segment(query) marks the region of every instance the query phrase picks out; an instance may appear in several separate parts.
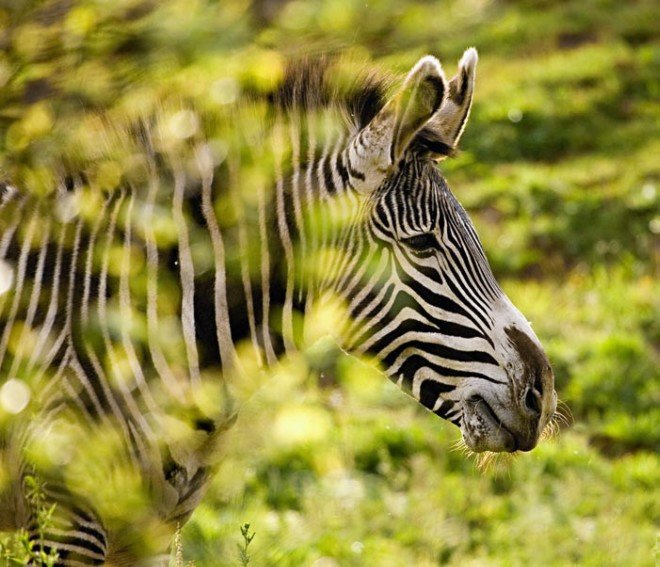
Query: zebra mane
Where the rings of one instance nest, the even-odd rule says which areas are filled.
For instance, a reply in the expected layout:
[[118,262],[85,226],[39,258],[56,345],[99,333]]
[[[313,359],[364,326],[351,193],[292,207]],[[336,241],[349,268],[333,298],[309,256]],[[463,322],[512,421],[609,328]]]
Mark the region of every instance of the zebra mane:
[[[275,105],[289,112],[297,112],[334,106],[344,110],[350,123],[357,131],[366,126],[383,107],[387,101],[387,95],[396,82],[395,77],[377,71],[360,68],[347,71],[337,59],[326,55],[304,57],[289,61],[285,68],[282,80],[268,97]],[[452,156],[454,149],[439,141],[431,129],[423,128],[412,143],[413,150],[420,153],[432,152],[437,155]]]
[[[392,92],[400,82],[397,77],[382,70],[333,55],[312,55],[288,60],[281,79],[265,97],[272,106],[291,114],[302,113],[317,109],[334,108],[344,115],[349,129],[354,133],[365,127],[384,106]],[[111,110],[88,111],[83,109],[79,117],[87,121],[95,133],[95,140],[90,155],[77,145],[63,149],[56,145],[57,140],[54,136],[48,148],[58,187],[67,193],[77,186],[88,182],[87,168],[91,162],[100,162],[106,157],[123,164],[121,157],[127,155],[132,147],[135,155],[143,154],[155,159],[161,159],[152,142],[152,138],[157,137],[158,123],[165,115],[177,113],[177,102],[157,101],[154,109],[143,114],[121,116]],[[454,149],[443,144],[430,128],[423,128],[409,146],[415,153],[451,156]],[[17,187],[23,187],[11,172],[0,170],[0,203],[12,199]],[[264,95],[246,90],[244,100],[237,105],[263,100]],[[182,101],[178,105],[179,111],[194,111],[194,103]],[[184,151],[185,146],[183,142],[177,149]]]
[[301,59],[289,61],[285,68],[282,80],[270,97],[275,104],[288,112],[305,111],[334,106],[346,111],[349,121],[358,129],[367,125],[387,101],[386,94],[392,82],[390,78],[373,72],[358,71],[349,78],[340,76],[342,70],[340,62],[327,56],[309,56]]

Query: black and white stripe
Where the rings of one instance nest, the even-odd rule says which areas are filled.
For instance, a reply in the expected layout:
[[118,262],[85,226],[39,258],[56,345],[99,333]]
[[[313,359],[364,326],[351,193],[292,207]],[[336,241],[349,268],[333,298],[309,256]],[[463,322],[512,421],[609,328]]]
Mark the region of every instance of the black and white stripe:
[[[147,186],[128,182],[108,194],[81,182],[51,197],[37,199],[3,185],[0,206],[0,264],[14,275],[10,289],[0,296],[0,374],[5,378],[36,376],[35,404],[41,416],[25,426],[33,435],[61,423],[73,423],[83,431],[114,432],[124,450],[119,466],[138,473],[160,520],[170,526],[187,519],[197,504],[212,472],[207,454],[235,413],[230,400],[218,401],[218,413],[206,416],[193,409],[195,396],[208,377],[225,382],[245,370],[237,345],[250,344],[258,367],[265,368],[303,345],[294,320],[330,292],[344,301],[350,316],[345,336],[336,337],[345,350],[378,358],[386,374],[430,410],[458,424],[462,416],[456,390],[466,378],[497,386],[503,383],[495,340],[496,312],[502,297],[468,217],[448,189],[435,164],[440,147],[455,147],[472,101],[465,88],[448,88],[458,117],[443,111],[447,90],[439,63],[427,56],[413,68],[400,94],[385,104],[378,87],[366,82],[345,103],[323,95],[318,68],[303,68],[287,78],[274,103],[272,123],[263,124],[260,144],[237,128],[237,150],[217,164],[205,142],[197,142],[188,161],[159,154],[148,144],[144,149]],[[39,545],[58,548],[61,565],[99,564],[105,561],[139,561],[141,550],[123,546],[92,504],[55,473],[45,494],[61,513]],[[188,447],[169,429],[172,419],[183,421],[190,432]],[[74,211],[58,217],[51,212],[65,201]],[[273,166],[259,177],[252,174],[264,160]],[[93,215],[82,205],[87,198],[96,204]],[[311,266],[322,253],[327,261],[318,269]],[[93,434],[80,437],[80,444],[93,442]],[[445,132],[436,130],[449,120],[453,127]],[[357,108],[352,120],[342,118]]]

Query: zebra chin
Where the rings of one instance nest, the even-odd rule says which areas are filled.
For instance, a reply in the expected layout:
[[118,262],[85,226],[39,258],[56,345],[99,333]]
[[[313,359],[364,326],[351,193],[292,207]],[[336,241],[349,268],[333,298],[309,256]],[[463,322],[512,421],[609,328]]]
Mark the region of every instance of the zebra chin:
[[461,430],[464,442],[469,449],[476,453],[481,453],[486,451],[499,453],[503,452],[530,451],[537,445],[541,429],[539,419],[526,419],[518,415],[510,415],[510,410],[506,411],[500,407],[496,411],[484,397],[478,394],[471,394],[462,402],[463,410],[459,426]]

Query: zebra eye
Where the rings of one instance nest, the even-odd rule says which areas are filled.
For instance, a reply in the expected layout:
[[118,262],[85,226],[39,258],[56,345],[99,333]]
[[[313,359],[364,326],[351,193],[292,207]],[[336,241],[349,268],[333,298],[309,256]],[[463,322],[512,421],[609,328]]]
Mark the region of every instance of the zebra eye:
[[432,233],[425,233],[406,238],[402,238],[401,242],[410,249],[415,252],[427,252],[437,247],[437,241],[436,236]]

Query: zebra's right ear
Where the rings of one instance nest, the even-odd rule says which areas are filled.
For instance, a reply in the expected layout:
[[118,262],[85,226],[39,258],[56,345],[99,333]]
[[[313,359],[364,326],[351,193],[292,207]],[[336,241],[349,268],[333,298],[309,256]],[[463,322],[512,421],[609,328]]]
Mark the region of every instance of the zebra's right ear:
[[435,57],[425,56],[418,61],[409,73],[401,89],[354,138],[347,149],[351,175],[362,181],[355,187],[362,192],[368,192],[378,187],[392,167],[398,163],[418,132],[431,118],[444,102],[447,87],[441,65]]
[[448,83],[448,94],[445,101],[438,111],[419,133],[418,142],[434,159],[438,160],[453,155],[464,130],[467,122],[472,104],[476,75],[476,67],[478,59],[477,50],[472,47],[465,51],[459,63],[458,72]]

